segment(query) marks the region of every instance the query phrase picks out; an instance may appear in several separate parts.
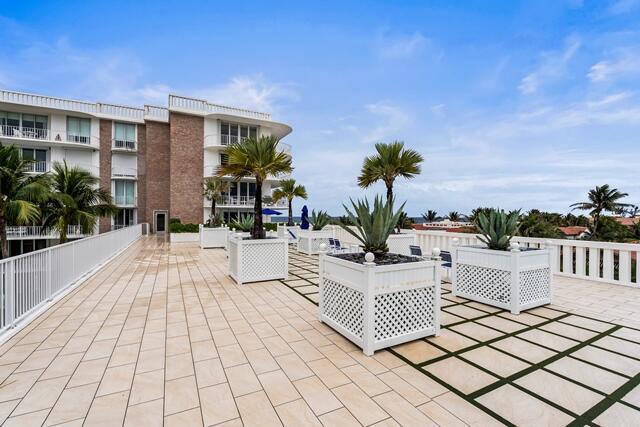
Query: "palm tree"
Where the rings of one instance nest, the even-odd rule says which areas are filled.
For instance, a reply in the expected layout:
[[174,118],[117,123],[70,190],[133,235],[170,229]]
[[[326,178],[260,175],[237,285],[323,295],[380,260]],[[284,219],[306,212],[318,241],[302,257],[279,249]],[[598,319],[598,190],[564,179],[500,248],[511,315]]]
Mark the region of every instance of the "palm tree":
[[273,191],[273,196],[275,203],[282,199],[286,198],[288,202],[288,219],[287,226],[293,226],[292,211],[292,202],[295,197],[298,197],[306,200],[308,196],[305,187],[302,185],[296,185],[296,179],[287,179],[281,181],[280,186]]
[[69,167],[65,160],[62,164],[55,161],[50,179],[51,192],[44,213],[44,225],[58,231],[60,243],[66,243],[68,226],[72,224],[80,225],[83,233],[89,233],[94,229],[99,217],[105,217],[117,212],[117,208],[113,205],[111,195],[109,191],[99,187],[99,179],[87,171],[77,166]]
[[228,181],[225,181],[218,178],[209,178],[205,180],[203,185],[204,189],[203,194],[207,199],[211,201],[211,209],[210,218],[213,219],[216,214],[216,202],[220,196],[227,192],[228,194],[230,186]]
[[619,202],[619,200],[629,195],[621,192],[616,188],[612,188],[607,184],[602,186],[598,186],[594,189],[589,190],[587,197],[589,201],[575,203],[570,206],[575,210],[590,210],[589,214],[593,220],[593,230],[595,234],[597,231],[601,216],[603,212],[613,212],[631,205]]
[[448,213],[447,217],[450,221],[455,222],[460,221],[461,217],[461,215],[456,211],[452,211]]
[[434,210],[427,210],[426,212],[422,214],[423,219],[428,223],[435,222],[437,219],[437,212]]
[[367,188],[380,180],[384,182],[387,189],[387,199],[390,203],[393,199],[393,185],[396,178],[401,177],[409,179],[421,173],[421,169],[420,165],[424,160],[422,155],[416,151],[411,149],[404,149],[404,142],[400,141],[395,141],[391,143],[379,143],[375,144],[376,154],[365,158],[358,181],[358,185],[363,188]]
[[229,161],[219,169],[218,176],[230,175],[237,180],[248,177],[255,177],[256,184],[254,210],[254,224],[251,234],[252,238],[257,239],[265,238],[262,217],[262,183],[270,176],[276,177],[285,173],[289,173],[293,170],[291,157],[278,149],[279,139],[273,136],[262,136],[258,139],[249,138],[227,146],[226,153]]
[[4,259],[9,255],[9,251],[6,230],[7,225],[25,225],[34,223],[41,216],[37,204],[46,196],[47,190],[40,177],[32,177],[28,173],[32,161],[22,159],[19,149],[14,146],[4,146],[0,144],[0,257]]

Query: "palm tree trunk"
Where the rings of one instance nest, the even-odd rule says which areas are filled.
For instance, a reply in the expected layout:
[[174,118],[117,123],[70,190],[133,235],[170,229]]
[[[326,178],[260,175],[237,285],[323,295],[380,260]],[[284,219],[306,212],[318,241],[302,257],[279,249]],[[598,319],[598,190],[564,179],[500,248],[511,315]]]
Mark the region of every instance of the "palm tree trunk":
[[251,234],[253,239],[262,239],[265,237],[263,228],[262,213],[262,183],[260,179],[256,177],[256,190],[254,208],[254,222],[253,229]]
[[68,239],[67,237],[67,233],[68,227],[67,223],[63,218],[61,221],[62,223],[59,230],[59,236],[60,244],[66,243]]
[[393,186],[392,184],[388,184],[387,187],[387,201],[390,203],[392,203],[393,199]]
[[9,252],[7,236],[6,227],[6,221],[3,214],[0,217],[0,258],[3,259],[7,258],[9,256]]
[[215,197],[212,197],[211,205],[211,209],[210,218],[213,222],[214,216],[215,218],[215,214],[216,204]]
[[288,199],[288,220],[287,225],[289,226],[293,226],[292,211],[292,199]]

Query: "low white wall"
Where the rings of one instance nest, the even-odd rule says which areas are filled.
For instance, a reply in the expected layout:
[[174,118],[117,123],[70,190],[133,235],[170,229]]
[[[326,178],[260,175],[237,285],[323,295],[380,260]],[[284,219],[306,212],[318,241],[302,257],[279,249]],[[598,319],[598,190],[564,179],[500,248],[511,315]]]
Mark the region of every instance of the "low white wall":
[[199,233],[170,233],[170,243],[174,243],[199,242]]

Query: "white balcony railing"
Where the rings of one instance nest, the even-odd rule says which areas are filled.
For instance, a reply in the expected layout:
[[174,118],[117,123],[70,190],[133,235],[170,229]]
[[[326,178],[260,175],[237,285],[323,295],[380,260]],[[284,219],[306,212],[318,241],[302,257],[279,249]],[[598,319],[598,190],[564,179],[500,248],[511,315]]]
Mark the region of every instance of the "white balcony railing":
[[84,277],[91,273],[132,244],[142,235],[142,224],[97,235],[6,259],[0,261],[0,333],[4,333],[19,322],[37,314],[40,309]]
[[[208,177],[213,177],[217,176],[217,174],[221,167],[221,165],[210,165],[204,167],[203,174],[205,178]],[[270,176],[269,179],[274,180],[280,180],[287,179],[291,178],[291,173],[286,173],[288,174],[282,174],[280,175],[276,178]]]
[[[221,196],[216,200],[217,206],[242,207],[253,207],[255,202],[255,197],[251,196]],[[287,207],[287,200],[281,200],[277,202],[267,203],[262,202],[264,207]],[[205,198],[204,207],[211,207],[211,201]]]
[[[40,226],[6,226],[7,238],[10,240],[35,239],[54,239],[59,237],[59,233],[57,230]],[[67,238],[78,238],[90,235],[90,233],[83,233],[80,225],[69,225],[67,231]]]
[[254,119],[265,120],[271,120],[271,114],[239,108],[231,107],[210,103],[204,100],[179,96],[169,94],[169,109],[194,112],[202,114],[226,114],[236,116],[240,116]]
[[112,142],[112,149],[116,150],[131,151],[136,151],[137,147],[136,141],[132,141],[124,140],[113,139]]
[[44,129],[27,127],[23,127],[12,125],[0,125],[0,136],[15,138],[26,139],[49,140],[49,129]]
[[117,194],[114,198],[114,202],[116,206],[121,207],[136,207],[137,205],[137,196],[117,196]]
[[90,144],[91,140],[91,136],[85,135],[80,135],[69,133],[67,133],[66,137],[66,141],[68,142],[84,144]]
[[28,170],[26,170],[30,173],[44,173],[48,172],[49,168],[49,166],[48,162],[44,161],[35,161],[28,164]]

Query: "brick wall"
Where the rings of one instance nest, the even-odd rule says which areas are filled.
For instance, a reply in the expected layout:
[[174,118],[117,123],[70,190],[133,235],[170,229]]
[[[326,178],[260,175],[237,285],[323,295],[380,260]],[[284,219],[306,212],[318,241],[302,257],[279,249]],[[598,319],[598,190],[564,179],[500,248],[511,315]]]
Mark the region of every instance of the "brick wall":
[[[138,214],[139,222],[148,222],[152,228],[153,224],[153,210],[170,210],[170,135],[169,124],[149,121],[145,125],[146,130],[145,145],[143,153],[139,152],[138,163],[138,171],[144,173],[144,183],[145,187],[144,194],[144,211],[139,209]],[[141,186],[140,179],[138,185]],[[139,195],[143,194],[139,190]]]
[[[112,131],[112,120],[102,120],[101,118],[99,127],[100,151],[100,186],[111,194],[111,176],[112,172],[111,167]],[[102,217],[99,222],[99,232],[103,233],[111,230],[111,217]]]
[[203,200],[202,191],[204,152],[204,119],[200,117],[181,114],[171,112],[170,117],[170,171],[171,175],[170,184],[170,218],[178,218],[184,223],[201,223],[203,218]]
[[138,207],[137,212],[138,218],[137,216],[138,223],[149,222],[146,215],[146,194],[147,189],[146,184],[146,125],[137,125],[137,205]]

